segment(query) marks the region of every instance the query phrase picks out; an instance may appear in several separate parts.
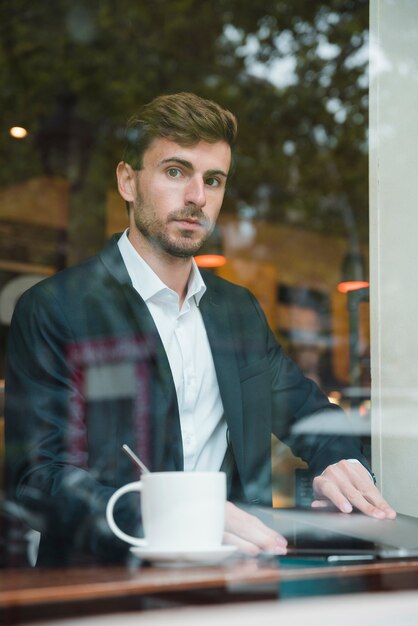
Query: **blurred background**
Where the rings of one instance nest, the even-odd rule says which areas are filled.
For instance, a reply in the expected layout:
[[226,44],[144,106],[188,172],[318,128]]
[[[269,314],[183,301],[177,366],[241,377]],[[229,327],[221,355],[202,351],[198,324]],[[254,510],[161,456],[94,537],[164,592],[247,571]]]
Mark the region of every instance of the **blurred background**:
[[[123,154],[126,122],[141,105],[162,93],[191,91],[216,101],[236,114],[239,124],[236,171],[230,183],[218,227],[199,261],[220,275],[250,288],[260,300],[275,334],[306,375],[314,379],[331,399],[345,407],[369,454],[370,442],[370,359],[368,277],[368,77],[369,9],[367,0],[252,0],[151,0],[55,0],[53,5],[39,0],[1,0],[0,15],[0,380],[4,379],[4,358],[6,337],[15,302],[23,291],[44,277],[95,254],[110,235],[127,227],[126,209],[116,190],[114,171]],[[284,507],[303,500],[303,481],[294,482],[294,469],[304,467],[280,442],[274,441],[275,505]]]

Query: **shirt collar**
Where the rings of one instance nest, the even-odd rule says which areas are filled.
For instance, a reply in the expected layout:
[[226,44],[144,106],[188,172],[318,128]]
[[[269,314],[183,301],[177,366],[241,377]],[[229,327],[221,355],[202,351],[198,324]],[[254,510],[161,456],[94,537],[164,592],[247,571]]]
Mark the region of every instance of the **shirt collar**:
[[[128,238],[128,229],[126,229],[120,238],[118,242],[119,249],[124,262],[133,285],[145,302],[159,294],[166,292],[173,292],[157,275],[135,249]],[[188,283],[188,288],[186,297],[186,301],[193,297],[198,306],[206,290],[206,286],[201,275],[194,259],[192,259],[192,267]]]

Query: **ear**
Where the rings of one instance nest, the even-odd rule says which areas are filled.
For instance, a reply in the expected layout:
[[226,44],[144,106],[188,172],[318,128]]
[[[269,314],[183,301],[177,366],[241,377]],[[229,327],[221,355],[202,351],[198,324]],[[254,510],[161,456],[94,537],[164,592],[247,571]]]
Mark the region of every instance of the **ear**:
[[129,164],[124,162],[119,162],[117,166],[116,171],[119,192],[123,199],[128,202],[133,202],[136,196],[135,172]]

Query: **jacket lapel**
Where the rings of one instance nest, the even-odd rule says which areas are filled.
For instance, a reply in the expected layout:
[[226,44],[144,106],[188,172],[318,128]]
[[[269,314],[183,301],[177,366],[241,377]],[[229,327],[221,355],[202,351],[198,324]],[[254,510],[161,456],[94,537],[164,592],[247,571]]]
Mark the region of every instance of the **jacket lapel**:
[[129,317],[132,327],[132,332],[141,338],[146,354],[146,362],[149,366],[150,386],[149,410],[151,430],[152,469],[156,471],[161,470],[183,470],[183,454],[177,397],[169,363],[160,337],[151,315],[144,301],[133,287],[128,273],[124,264],[117,245],[118,236],[116,235],[110,241],[99,256],[107,270],[117,282],[120,296],[125,302]]
[[200,303],[200,309],[205,325],[208,338],[211,348],[226,420],[229,431],[230,439],[238,469],[244,468],[244,444],[243,421],[241,391],[239,373],[237,363],[236,350],[234,344],[230,318],[224,300],[213,287],[209,286]]

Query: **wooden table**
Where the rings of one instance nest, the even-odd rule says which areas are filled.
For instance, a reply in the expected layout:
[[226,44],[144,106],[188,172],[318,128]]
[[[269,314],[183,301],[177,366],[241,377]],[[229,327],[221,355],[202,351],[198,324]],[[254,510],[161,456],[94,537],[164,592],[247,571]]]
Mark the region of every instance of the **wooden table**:
[[418,589],[418,560],[368,563],[326,566],[305,562],[294,563],[290,560],[284,560],[280,563],[276,560],[234,559],[217,566],[203,567],[140,567],[131,569],[124,567],[98,567],[61,570],[5,570],[0,573],[0,623],[11,624],[26,623],[35,619],[87,615],[127,610],[140,610],[155,608],[237,601],[276,599],[286,595],[289,584],[306,583],[318,584],[320,580],[327,581],[362,582],[362,591]]
[[37,570],[29,569],[4,571],[1,577],[0,588],[0,608],[85,600],[94,600],[125,597],[132,595],[139,596],[198,589],[224,589],[246,585],[263,586],[267,583],[277,583],[279,579],[279,569],[276,563],[260,563],[256,560],[246,559],[219,566],[191,567],[144,567],[137,569],[131,569],[124,567],[99,567],[56,570]]
[[234,601],[259,598],[263,599],[277,597],[277,585],[279,577],[279,568],[275,562],[265,563],[250,559],[234,560],[223,565],[198,567],[94,567],[57,570],[18,569],[0,571],[0,623],[11,624],[26,623],[34,619],[104,613],[125,610],[140,610],[170,606]]

